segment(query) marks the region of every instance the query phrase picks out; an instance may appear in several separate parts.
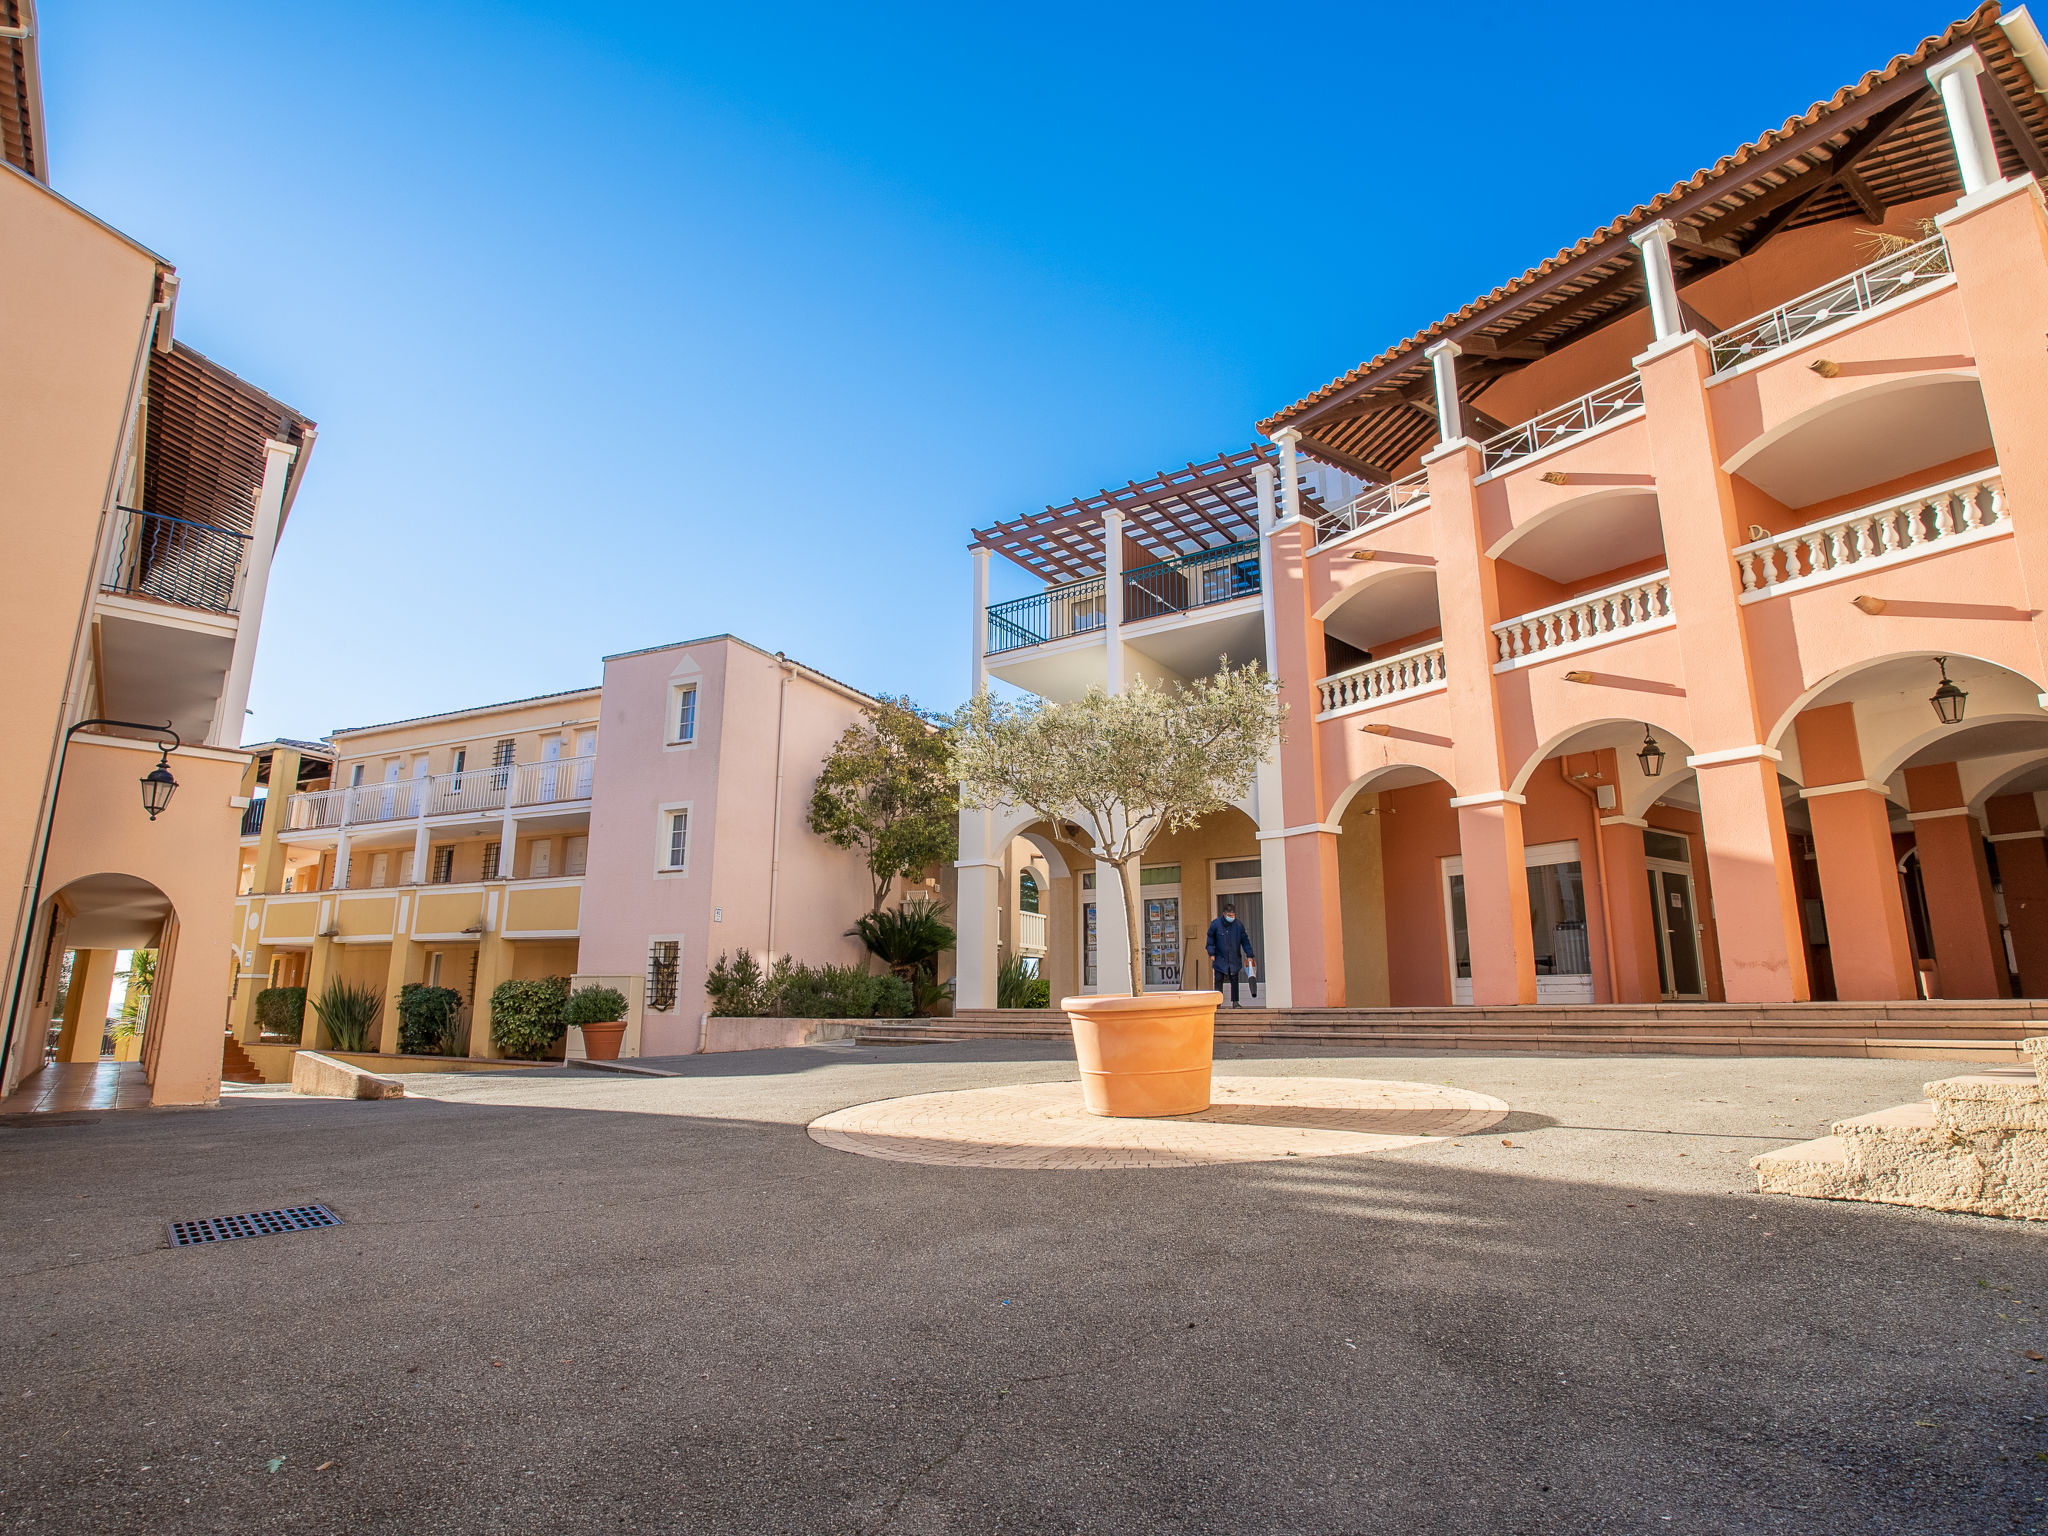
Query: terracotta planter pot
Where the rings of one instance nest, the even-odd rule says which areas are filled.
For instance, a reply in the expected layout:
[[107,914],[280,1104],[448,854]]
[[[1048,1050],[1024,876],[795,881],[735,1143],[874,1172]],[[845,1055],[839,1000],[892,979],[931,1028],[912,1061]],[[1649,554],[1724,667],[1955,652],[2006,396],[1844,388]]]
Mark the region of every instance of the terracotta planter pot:
[[583,1033],[587,1059],[596,1060],[618,1060],[626,1025],[623,1021],[606,1023],[590,1023],[579,1026]]
[[1077,996],[1061,1000],[1073,1032],[1088,1112],[1111,1117],[1161,1117],[1199,1112],[1210,1106],[1214,1014],[1223,997],[1217,991],[1166,991],[1141,995]]

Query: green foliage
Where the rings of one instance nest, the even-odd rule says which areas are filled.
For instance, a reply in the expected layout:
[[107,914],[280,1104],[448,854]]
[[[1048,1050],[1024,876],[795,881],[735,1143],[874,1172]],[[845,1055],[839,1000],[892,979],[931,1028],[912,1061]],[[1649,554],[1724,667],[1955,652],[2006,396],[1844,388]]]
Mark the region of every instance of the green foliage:
[[757,1017],[765,1015],[768,998],[767,980],[755,956],[750,951],[743,950],[734,955],[721,952],[706,974],[705,988],[712,1015],[726,1017]]
[[566,1028],[564,1012],[568,996],[568,978],[558,976],[534,980],[509,980],[499,984],[490,995],[492,1043],[507,1056],[538,1060],[563,1038]]
[[997,974],[997,1007],[1002,1008],[1047,1008],[1050,1004],[1050,985],[1047,979],[1026,973],[1022,958],[1013,957],[1000,967]]
[[566,1025],[580,1027],[591,1024],[617,1023],[625,1020],[627,1004],[625,996],[616,989],[594,984],[570,993],[563,1014]]
[[945,904],[929,900],[917,900],[893,911],[875,911],[861,916],[846,936],[859,938],[870,952],[897,974],[906,976],[918,969],[934,971],[937,957],[954,946],[957,937],[953,928],[944,921]]
[[955,994],[955,982],[951,979],[940,983],[934,974],[919,970],[909,978],[913,994],[913,1013],[920,1016],[934,1015],[941,1005],[950,1003]]
[[254,1001],[255,1015],[262,1033],[297,1044],[301,1039],[307,1003],[307,990],[302,987],[271,987],[259,991]]
[[813,967],[780,955],[765,974],[753,954],[743,951],[735,955],[721,953],[707,975],[706,988],[713,1015],[723,1017],[831,1018],[906,1017],[914,1010],[915,998],[911,983],[895,974],[872,975],[863,966],[827,964]]
[[152,949],[132,950],[123,1002],[112,1032],[117,1039],[130,1038],[141,1033],[147,1016],[147,1007],[155,976],[156,951]]
[[906,979],[894,973],[886,973],[875,978],[877,986],[874,1016],[880,1018],[904,1018],[916,1014],[916,991]]
[[[1122,876],[1128,955],[1140,954],[1138,883],[1141,858],[1156,836],[1196,826],[1249,791],[1260,763],[1274,751],[1287,715],[1274,680],[1255,665],[1232,669],[1226,659],[1216,675],[1161,692],[1137,678],[1114,696],[1097,686],[1072,702],[1010,704],[984,692],[968,702],[951,722],[951,777],[961,784],[964,803],[980,807],[1021,806],[1079,834],[1097,858],[1117,866]],[[1133,975],[1134,990],[1142,990],[1142,966]]]
[[398,1003],[399,1019],[399,1048],[402,1053],[456,1056],[463,1054],[465,1044],[460,1016],[461,996],[453,989],[408,982],[401,987]]
[[383,998],[378,989],[365,985],[357,985],[336,977],[330,980],[324,992],[311,1002],[330,1047],[345,1052],[359,1052],[369,1049],[370,1032],[382,1010]]
[[907,698],[882,699],[866,710],[864,722],[848,728],[829,754],[814,787],[808,818],[811,829],[836,847],[858,850],[867,863],[873,884],[875,910],[880,908],[892,878],[914,876],[933,863],[949,863],[957,857],[958,793],[949,775],[945,735]]

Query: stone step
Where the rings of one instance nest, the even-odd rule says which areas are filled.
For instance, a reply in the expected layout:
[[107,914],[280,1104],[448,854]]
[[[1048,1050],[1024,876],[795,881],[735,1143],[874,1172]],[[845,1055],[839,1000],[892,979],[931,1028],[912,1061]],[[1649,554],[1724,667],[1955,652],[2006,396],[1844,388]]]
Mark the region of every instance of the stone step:
[[222,1081],[255,1084],[260,1084],[265,1081],[255,1063],[232,1035],[224,1035]]

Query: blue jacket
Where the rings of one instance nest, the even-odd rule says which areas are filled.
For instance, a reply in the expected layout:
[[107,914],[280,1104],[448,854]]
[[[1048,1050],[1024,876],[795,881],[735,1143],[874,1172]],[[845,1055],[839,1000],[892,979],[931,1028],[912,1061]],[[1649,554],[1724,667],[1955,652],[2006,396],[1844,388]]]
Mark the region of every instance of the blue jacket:
[[1241,921],[1225,919],[1219,916],[1208,927],[1205,948],[1212,960],[1214,969],[1223,974],[1237,974],[1241,969],[1240,958],[1255,958],[1247,929]]

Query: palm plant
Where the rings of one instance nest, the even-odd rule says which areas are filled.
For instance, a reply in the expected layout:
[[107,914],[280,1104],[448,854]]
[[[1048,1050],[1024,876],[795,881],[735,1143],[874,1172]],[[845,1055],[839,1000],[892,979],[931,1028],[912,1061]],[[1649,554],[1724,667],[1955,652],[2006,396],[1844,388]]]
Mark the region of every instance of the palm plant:
[[383,1000],[381,993],[373,987],[355,985],[337,977],[330,980],[322,994],[311,1003],[333,1048],[351,1053],[366,1050],[370,1030],[381,1011]]
[[895,910],[878,910],[862,915],[846,935],[857,938],[893,972],[910,980],[919,971],[935,974],[937,957],[955,945],[956,931],[943,920],[944,904],[933,900],[917,900]]

